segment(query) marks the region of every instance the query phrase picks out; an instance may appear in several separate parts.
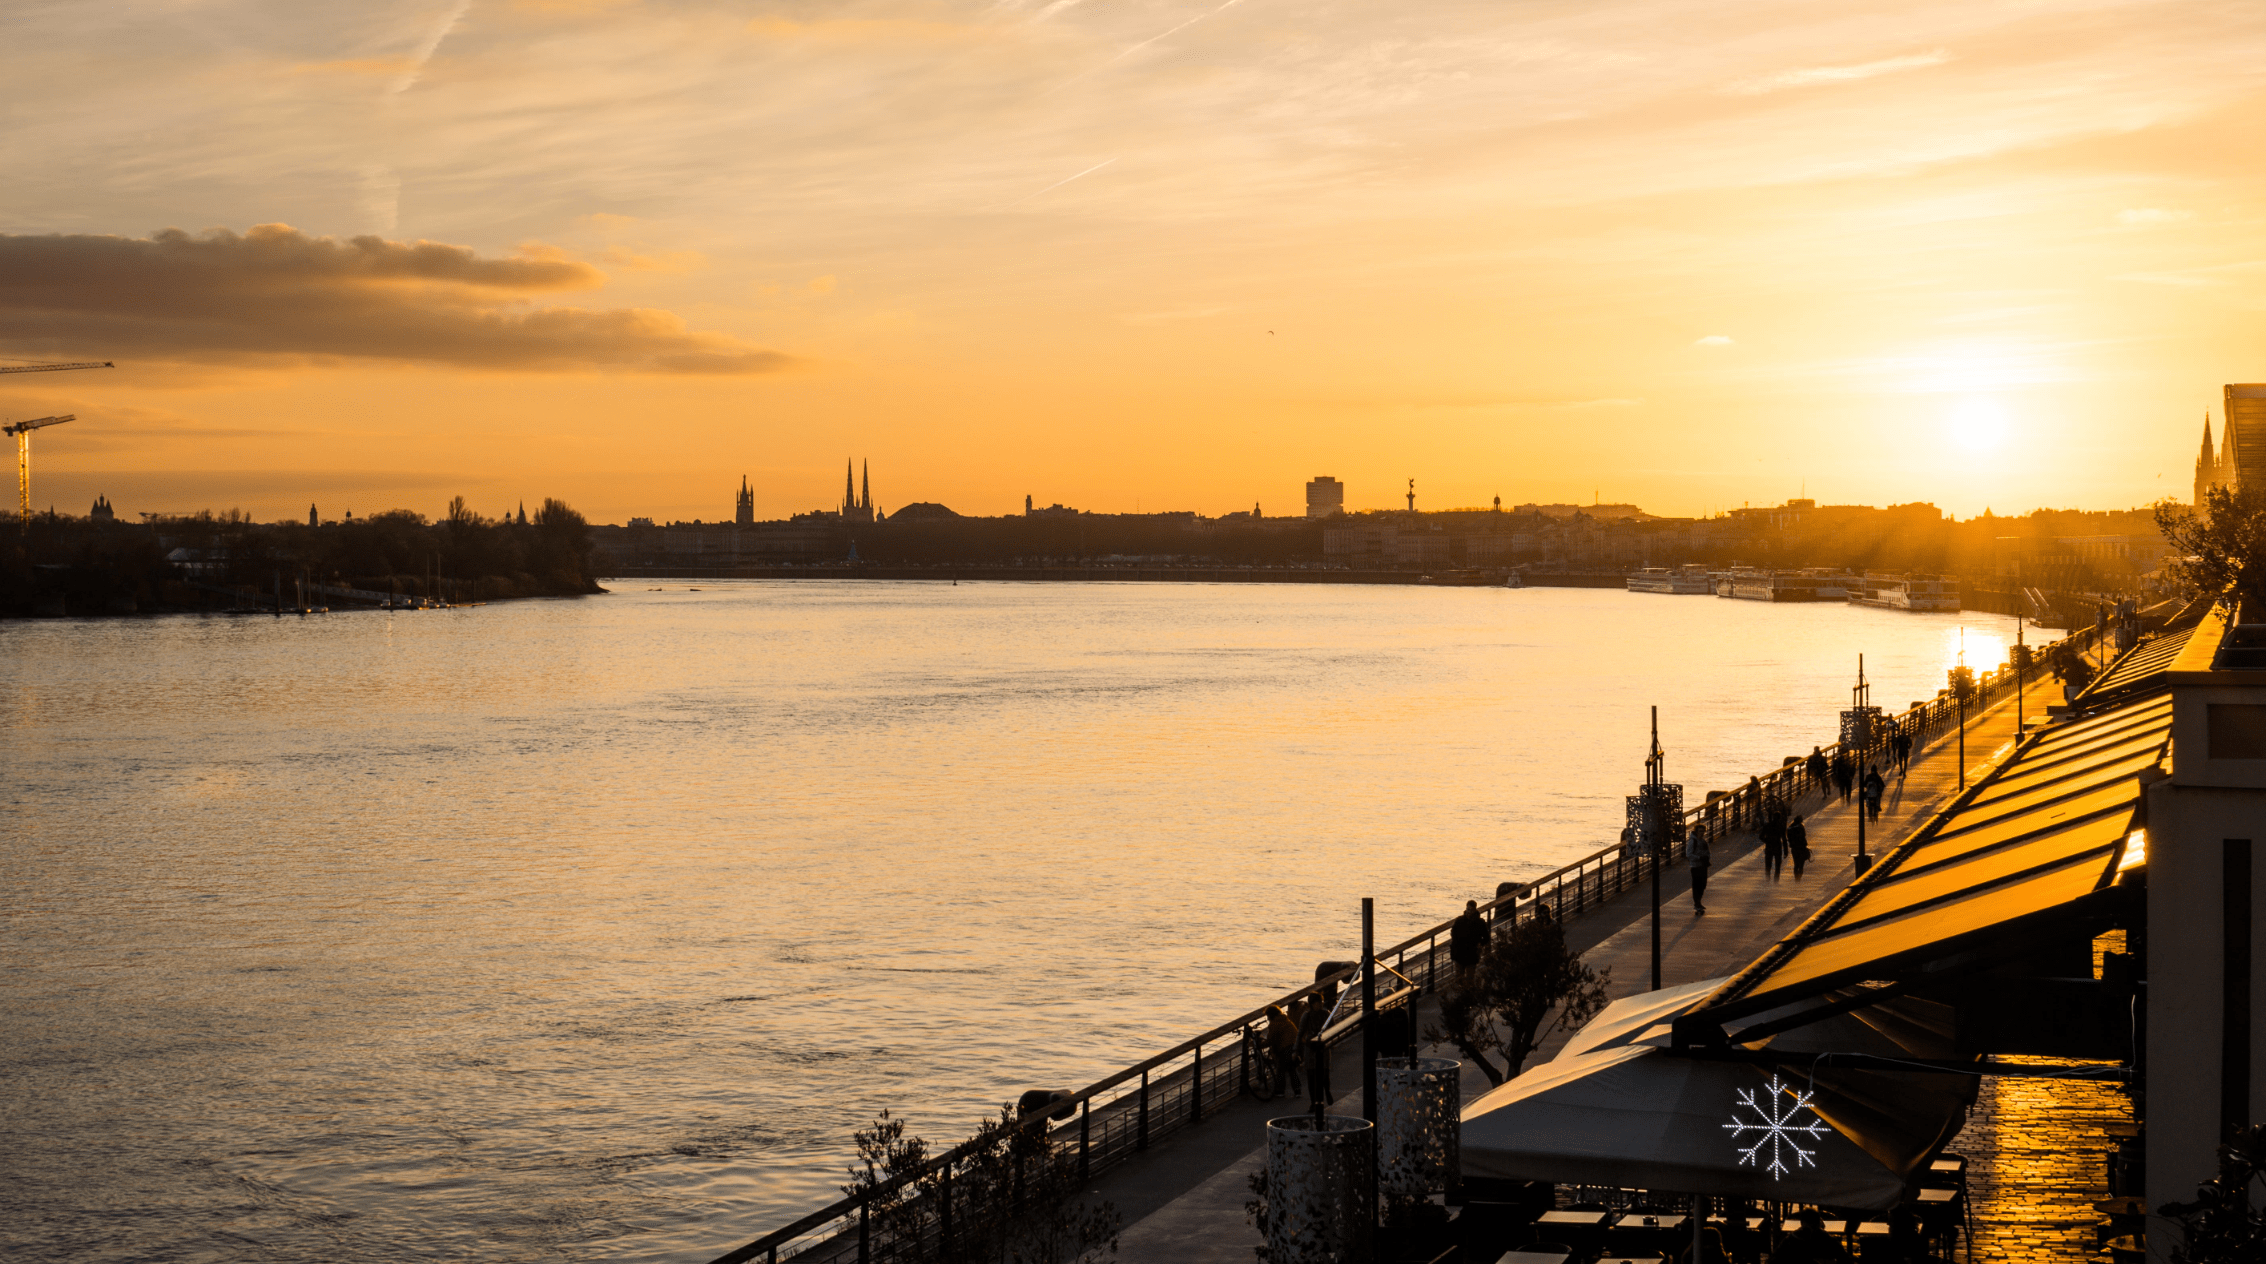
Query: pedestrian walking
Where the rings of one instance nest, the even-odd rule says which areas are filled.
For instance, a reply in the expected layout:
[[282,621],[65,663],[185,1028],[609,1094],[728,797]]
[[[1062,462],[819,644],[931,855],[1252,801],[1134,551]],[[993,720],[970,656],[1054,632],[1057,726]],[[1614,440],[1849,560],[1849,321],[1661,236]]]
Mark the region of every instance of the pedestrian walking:
[[1450,925],[1450,954],[1458,979],[1466,977],[1476,968],[1489,938],[1489,927],[1479,911],[1475,900],[1467,900],[1466,910]]
[[1885,789],[1885,781],[1877,767],[1868,767],[1863,784],[1863,805],[1868,814],[1868,819],[1877,820],[1880,816]]
[[1692,897],[1696,916],[1706,914],[1704,899],[1710,865],[1710,854],[1708,844],[1703,834],[1694,831],[1687,841],[1687,861],[1690,873]]
[[1304,1011],[1305,999],[1301,998],[1289,1007],[1270,1005],[1267,1009],[1266,1027],[1263,1034],[1268,1058],[1274,1065],[1278,1083],[1285,1085],[1292,1094],[1300,1091],[1299,1017]]
[[1914,738],[1908,730],[1899,728],[1892,740],[1891,746],[1896,760],[1900,778],[1908,775],[1909,760],[1914,744]]
[[1794,876],[1798,881],[1803,875],[1804,867],[1810,855],[1806,830],[1801,817],[1797,814],[1787,826],[1786,848],[1793,865]]
[[1846,753],[1837,753],[1832,762],[1831,774],[1841,802],[1848,802],[1855,784],[1856,776],[1855,764]]
[[1825,791],[1829,774],[1829,764],[1820,747],[1814,745],[1812,751],[1805,762],[1805,768],[1813,788],[1821,792]]
[[1779,876],[1783,865],[1788,825],[1775,815],[1764,823],[1761,835],[1764,851],[1764,864],[1767,877],[1775,881]]

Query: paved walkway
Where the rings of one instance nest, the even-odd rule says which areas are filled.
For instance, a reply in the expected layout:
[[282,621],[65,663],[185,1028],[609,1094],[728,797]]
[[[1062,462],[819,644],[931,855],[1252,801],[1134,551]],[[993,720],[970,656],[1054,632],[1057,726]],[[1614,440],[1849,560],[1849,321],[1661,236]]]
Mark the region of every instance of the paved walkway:
[[1969,1156],[1968,1185],[1974,1237],[1961,1258],[1973,1264],[2086,1264],[2101,1259],[2094,1229],[2101,1217],[2091,1204],[2108,1197],[2107,1154],[2116,1147],[2107,1129],[2132,1121],[2131,1101],[2118,1084],[2038,1078],[1992,1077],[1984,1079],[1964,1130],[1948,1149]]
[[[1251,1145],[1265,1119],[1296,1112],[1299,1104],[1280,1100],[1265,1104],[1243,1101],[1201,1130],[1103,1176],[1094,1193],[1115,1202],[1126,1223],[1118,1257],[1127,1264],[1248,1264],[1261,1240],[1244,1211],[1249,1175],[1262,1165],[1265,1144]],[[1853,808],[1808,797],[1795,805],[1808,829],[1813,859],[1803,878],[1770,879],[1763,871],[1761,851],[1750,834],[1717,843],[1705,917],[1693,914],[1684,872],[1664,873],[1662,906],[1663,984],[1671,985],[1734,973],[1791,930],[1853,879],[1857,827]],[[1592,966],[1611,971],[1610,995],[1617,998],[1650,989],[1650,891],[1642,887],[1571,923],[1568,936]],[[1914,754],[1907,776],[1891,779],[1881,818],[1867,825],[1869,852],[1877,856],[1924,822],[1959,791],[1959,743],[1949,732]],[[2011,696],[1968,722],[1965,751],[1970,780],[2013,746],[2016,709]],[[1349,1041],[1334,1064],[1334,1083],[1359,1086],[1358,1048]],[[2058,686],[2035,684],[2025,693],[2027,715],[2042,718],[2049,701],[2060,702]],[[1467,1103],[1490,1087],[1476,1067],[1465,1067],[1462,1090]],[[1555,1055],[1569,1033],[1557,1032],[1545,1040],[1528,1065]],[[1360,1114],[1358,1091],[1333,1105],[1334,1113]]]

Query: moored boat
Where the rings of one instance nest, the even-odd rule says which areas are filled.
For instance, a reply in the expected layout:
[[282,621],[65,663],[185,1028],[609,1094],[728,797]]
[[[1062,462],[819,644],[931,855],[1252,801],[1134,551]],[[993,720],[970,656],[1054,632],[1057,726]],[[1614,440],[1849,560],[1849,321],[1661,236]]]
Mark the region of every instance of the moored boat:
[[1741,599],[1774,602],[1810,602],[1819,600],[1817,577],[1794,571],[1773,571],[1761,568],[1733,568],[1726,584],[1718,584],[1718,595]]
[[1703,595],[1715,592],[1715,581],[1702,565],[1691,564],[1679,568],[1647,567],[1629,576],[1626,581],[1627,591],[1681,595]]
[[1900,575],[1868,572],[1859,586],[1851,591],[1847,599],[1850,604],[1922,612],[1957,612],[1962,609],[1958,580],[1947,576],[1922,574]]

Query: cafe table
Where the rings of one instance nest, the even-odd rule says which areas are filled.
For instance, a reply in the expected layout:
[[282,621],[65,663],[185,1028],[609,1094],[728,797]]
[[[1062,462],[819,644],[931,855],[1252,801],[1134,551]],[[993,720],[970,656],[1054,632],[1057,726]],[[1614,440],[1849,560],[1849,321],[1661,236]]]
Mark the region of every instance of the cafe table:
[[1555,1209],[1542,1213],[1537,1219],[1537,1224],[1590,1228],[1602,1228],[1610,1220],[1612,1213],[1605,1211]]

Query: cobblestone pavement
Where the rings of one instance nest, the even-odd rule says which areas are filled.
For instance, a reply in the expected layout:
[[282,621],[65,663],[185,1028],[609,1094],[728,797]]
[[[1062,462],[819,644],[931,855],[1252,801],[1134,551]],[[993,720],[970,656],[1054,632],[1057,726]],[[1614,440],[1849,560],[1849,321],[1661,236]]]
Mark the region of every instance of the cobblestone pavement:
[[[1967,1156],[1974,1239],[1963,1258],[1976,1264],[2023,1264],[2101,1260],[2094,1229],[2099,1217],[2090,1204],[2108,1196],[2106,1155],[2114,1143],[2105,1133],[2107,1124],[2131,1122],[2131,1103],[2119,1085],[2107,1082],[1988,1076],[1963,1131],[1948,1149]],[[2049,1059],[2007,1059],[2051,1064]]]

